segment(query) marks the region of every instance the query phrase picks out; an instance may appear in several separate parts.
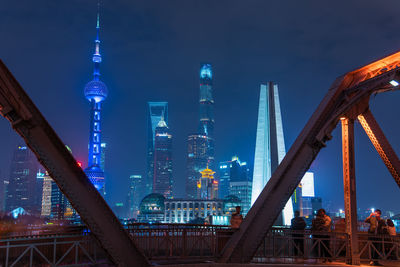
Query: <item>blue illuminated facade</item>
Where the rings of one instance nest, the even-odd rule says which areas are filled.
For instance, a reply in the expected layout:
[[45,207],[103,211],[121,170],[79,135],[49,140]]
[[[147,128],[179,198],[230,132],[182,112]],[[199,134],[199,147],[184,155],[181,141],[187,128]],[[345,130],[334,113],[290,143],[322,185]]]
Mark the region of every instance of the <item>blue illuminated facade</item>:
[[[255,152],[251,204],[254,203],[278,166],[283,159],[286,153],[285,146],[281,111],[280,106],[278,89],[278,85],[273,82],[268,82],[260,85],[260,90],[259,109],[258,116],[256,140],[256,147]],[[285,206],[281,217],[280,215],[276,222],[277,225],[290,225],[293,214],[292,200],[290,199]]]
[[199,124],[198,133],[192,134],[188,136],[187,168],[186,193],[186,197],[190,199],[197,197],[197,183],[201,177],[200,172],[208,166],[210,169],[214,169],[214,140],[213,136],[214,130],[214,104],[212,82],[213,73],[211,64],[205,63],[206,64],[201,64],[199,76],[200,80],[199,117]]
[[199,133],[207,136],[213,138],[214,126],[214,104],[212,84],[212,69],[211,64],[202,64],[200,70],[200,114]]
[[148,102],[147,125],[148,123],[147,130],[148,135],[147,140],[147,176],[145,180],[145,185],[143,195],[147,195],[153,192],[154,172],[154,154],[156,134],[156,129],[162,117],[166,124],[168,124],[168,102]]
[[100,64],[102,60],[100,53],[100,44],[99,33],[100,29],[99,22],[99,13],[97,16],[96,36],[95,43],[95,51],[92,58],[94,65],[93,80],[87,83],[84,90],[85,97],[90,103],[91,108],[90,113],[90,126],[89,143],[88,166],[85,170],[85,173],[96,188],[104,197],[105,191],[105,186],[104,171],[101,167],[101,152],[102,148],[101,143],[101,110],[102,102],[107,98],[108,92],[106,85],[100,80]]

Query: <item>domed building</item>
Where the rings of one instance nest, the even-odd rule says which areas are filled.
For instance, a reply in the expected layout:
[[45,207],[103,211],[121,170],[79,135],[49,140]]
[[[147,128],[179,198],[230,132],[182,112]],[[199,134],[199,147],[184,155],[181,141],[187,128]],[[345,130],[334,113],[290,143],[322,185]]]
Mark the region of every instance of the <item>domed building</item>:
[[164,205],[165,199],[166,198],[162,195],[157,193],[152,193],[143,198],[143,199],[140,204],[139,209],[138,221],[141,222],[163,222],[164,220],[165,204]]

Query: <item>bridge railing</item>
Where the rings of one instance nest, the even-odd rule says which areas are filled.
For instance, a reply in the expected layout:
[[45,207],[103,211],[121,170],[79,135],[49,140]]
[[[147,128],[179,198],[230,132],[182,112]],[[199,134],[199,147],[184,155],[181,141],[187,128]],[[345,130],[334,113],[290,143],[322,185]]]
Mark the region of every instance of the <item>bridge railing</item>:
[[[230,227],[203,225],[169,225],[165,224],[155,225],[136,224],[127,226],[127,230],[133,237],[137,245],[152,262],[188,260],[207,260],[214,261],[219,257],[226,243],[234,232]],[[85,231],[74,234],[64,235],[46,233],[46,236],[17,237],[0,239],[0,266],[37,266],[41,264],[57,266],[63,265],[74,266],[89,264],[95,264],[107,262],[106,255],[89,232]],[[253,260],[255,262],[266,262],[272,259],[298,258],[307,259],[322,259],[338,261],[349,261],[349,241],[346,233],[332,232],[292,231],[286,228],[273,228],[267,235],[258,250]],[[360,259],[365,260],[371,260],[375,258],[391,261],[400,261],[400,237],[378,236],[373,237],[365,233],[359,233]]]
[[[315,259],[323,259],[335,261],[349,261],[350,257],[349,239],[347,233],[335,232],[312,232],[311,230],[299,231],[293,231],[289,229],[281,228],[273,228],[267,235],[258,250],[253,261],[264,261],[273,258],[292,258]],[[368,261],[376,259],[388,261],[400,261],[400,236],[391,237],[387,235],[376,236],[372,236],[364,232],[359,232],[359,251],[360,259]]]
[[83,266],[106,263],[107,261],[106,255],[91,235],[65,235],[63,236],[49,236],[17,237],[0,240],[0,266],[50,266]]

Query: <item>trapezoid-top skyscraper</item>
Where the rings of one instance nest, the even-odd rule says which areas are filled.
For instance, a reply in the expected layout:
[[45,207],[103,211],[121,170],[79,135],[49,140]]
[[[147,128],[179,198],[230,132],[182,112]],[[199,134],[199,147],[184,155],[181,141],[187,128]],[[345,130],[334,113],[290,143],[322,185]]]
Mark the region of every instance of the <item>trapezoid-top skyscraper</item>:
[[88,177],[97,190],[104,195],[105,193],[105,184],[104,171],[101,167],[101,110],[102,102],[108,97],[108,90],[105,84],[100,79],[100,64],[102,60],[100,52],[100,44],[99,33],[100,29],[99,18],[99,12],[97,15],[96,35],[95,44],[95,51],[92,58],[94,65],[93,79],[86,84],[84,91],[85,97],[90,103],[91,108],[90,111],[90,128],[89,141],[88,162],[88,166],[85,170],[85,172]]

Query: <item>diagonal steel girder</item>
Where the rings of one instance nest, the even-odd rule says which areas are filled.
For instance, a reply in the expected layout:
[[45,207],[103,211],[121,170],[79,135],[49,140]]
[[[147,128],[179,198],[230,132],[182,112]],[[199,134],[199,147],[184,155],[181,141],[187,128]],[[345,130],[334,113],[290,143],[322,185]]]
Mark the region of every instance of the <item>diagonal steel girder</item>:
[[79,214],[84,222],[88,227],[116,265],[121,266],[149,266],[148,261],[138,249],[131,238],[102,197],[92,184],[69,151],[38,109],[1,60],[0,61],[0,114],[9,120],[13,128],[25,141],[28,146],[36,156],[41,164],[48,172],[71,203],[74,208]]
[[354,117],[368,109],[369,96],[373,93],[383,92],[395,89],[389,82],[399,78],[400,52],[396,53],[337,78],[301,132],[257,199],[237,232],[235,232],[226,245],[218,262],[250,262],[264,238],[279,214],[315,158],[321,149],[325,146],[325,142],[331,139],[331,133],[342,116],[354,119]]
[[363,128],[382,159],[384,163],[393,177],[395,181],[400,188],[400,161],[383,132],[370,110],[368,110],[361,114],[357,117]]

